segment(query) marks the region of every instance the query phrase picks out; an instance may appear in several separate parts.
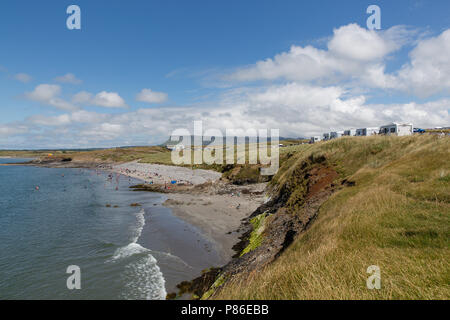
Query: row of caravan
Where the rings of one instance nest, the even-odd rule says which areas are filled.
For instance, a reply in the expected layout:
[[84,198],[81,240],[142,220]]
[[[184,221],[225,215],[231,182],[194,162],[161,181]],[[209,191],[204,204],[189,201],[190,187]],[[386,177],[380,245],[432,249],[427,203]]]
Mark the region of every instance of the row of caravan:
[[322,134],[324,136],[315,136],[311,137],[311,143],[317,142],[323,140],[329,140],[341,137],[342,136],[359,136],[384,135],[394,135],[401,136],[412,135],[414,130],[412,123],[399,123],[395,122],[379,127],[370,127],[355,129],[351,129],[340,131],[336,131]]

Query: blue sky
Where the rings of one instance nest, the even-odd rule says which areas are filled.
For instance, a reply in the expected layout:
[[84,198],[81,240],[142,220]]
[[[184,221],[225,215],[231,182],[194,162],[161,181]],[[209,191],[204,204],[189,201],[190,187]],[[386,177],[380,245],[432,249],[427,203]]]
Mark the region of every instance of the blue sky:
[[[280,126],[283,135],[302,136],[340,127],[366,125],[375,110],[387,110],[383,116],[376,116],[373,122],[398,119],[416,121],[422,126],[448,124],[448,69],[425,65],[427,49],[413,51],[424,41],[424,46],[445,47],[445,31],[450,28],[450,2],[444,1],[166,1],[17,1],[0,2],[0,148],[113,146],[119,144],[149,144],[164,140],[171,130],[199,117],[213,126],[226,125],[246,127]],[[373,50],[386,50],[379,56],[367,56],[368,52],[342,52],[354,46],[346,40],[366,32],[366,9],[372,3],[381,7],[382,28],[369,43],[384,40]],[[334,110],[341,102],[352,107],[338,112],[366,111],[353,123],[320,117],[319,108]],[[327,55],[327,62],[304,72],[308,77],[292,75],[288,69],[298,67],[298,74],[304,71],[303,60],[296,60],[300,54],[317,58],[323,53]],[[66,29],[66,9],[71,3],[81,7],[82,30]],[[299,120],[273,121],[279,116],[266,112],[278,106],[286,107],[285,114],[298,114]],[[423,81],[441,69],[439,84],[423,90]],[[310,101],[306,98],[322,91],[336,98],[331,101]],[[292,46],[299,48],[311,47],[321,52],[293,53]],[[137,95],[144,89],[161,94],[148,96],[138,100]],[[88,93],[83,102],[75,103],[74,96],[81,92]],[[431,109],[440,116],[421,123]],[[370,79],[380,65],[382,81]],[[404,112],[405,105],[415,103],[413,112]],[[293,93],[300,102],[294,106],[289,98]],[[258,64],[267,60],[276,61],[275,66]],[[418,74],[422,80],[407,82]],[[335,30],[342,30],[341,37],[336,36]],[[283,95],[272,98],[273,91]],[[143,117],[149,117],[148,124],[142,122]],[[356,69],[366,70],[363,77]],[[104,128],[105,134],[93,135]],[[253,116],[247,116],[250,110],[257,113]],[[277,55],[281,57],[281,62],[276,62]],[[426,40],[437,38],[435,43]]]

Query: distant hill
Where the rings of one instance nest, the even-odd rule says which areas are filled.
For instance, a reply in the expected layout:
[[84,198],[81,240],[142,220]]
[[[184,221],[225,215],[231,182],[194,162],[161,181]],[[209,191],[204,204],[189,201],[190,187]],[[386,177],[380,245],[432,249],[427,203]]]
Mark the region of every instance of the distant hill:
[[[293,138],[283,137],[279,137],[279,141],[291,141],[289,142],[307,140],[304,138]],[[180,142],[180,140],[175,141],[171,141],[170,137],[169,136],[168,140],[161,144],[159,145],[162,146],[174,145]],[[203,141],[202,145],[204,146],[208,145],[212,142],[210,141]],[[191,145],[194,145],[195,137],[196,136],[191,136]],[[234,137],[234,143],[237,143],[238,139],[237,137]],[[223,144],[227,143],[226,142],[226,137],[224,137],[223,140]],[[271,137],[268,137],[266,141],[271,142]],[[247,144],[249,142],[249,138],[247,137],[245,141],[246,141]],[[202,137],[197,137],[198,139],[202,139]]]

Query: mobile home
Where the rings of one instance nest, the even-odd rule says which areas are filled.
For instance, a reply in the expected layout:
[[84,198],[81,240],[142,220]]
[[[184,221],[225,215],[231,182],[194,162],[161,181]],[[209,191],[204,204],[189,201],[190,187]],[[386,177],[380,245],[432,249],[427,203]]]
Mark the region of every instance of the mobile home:
[[321,141],[321,137],[319,136],[313,136],[312,138],[311,136],[310,143],[315,143]]
[[353,128],[347,130],[345,130],[344,133],[345,136],[356,136],[356,132],[357,130]]
[[379,127],[369,127],[365,128],[360,128],[356,130],[356,136],[369,136],[378,134],[380,129]]
[[335,132],[330,132],[330,139],[333,139],[341,137],[344,133],[343,131],[337,131]]
[[383,126],[380,127],[380,134],[388,135],[392,135],[403,136],[412,135],[414,130],[413,125],[414,124],[408,123],[400,123],[394,122],[387,125]]

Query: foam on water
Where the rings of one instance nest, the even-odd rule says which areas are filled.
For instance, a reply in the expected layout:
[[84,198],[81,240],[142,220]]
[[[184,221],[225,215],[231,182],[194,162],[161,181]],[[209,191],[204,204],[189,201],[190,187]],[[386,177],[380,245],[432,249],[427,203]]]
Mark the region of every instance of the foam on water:
[[136,261],[127,265],[123,274],[126,284],[125,290],[122,294],[122,298],[129,299],[162,300],[166,298],[167,293],[165,289],[165,280],[155,258],[150,253],[148,256],[140,258]]
[[136,213],[137,223],[137,224],[133,232],[133,233],[132,240],[131,238],[132,243],[136,243],[140,237],[142,233],[142,231],[145,225],[145,211],[146,210],[142,209],[140,211]]
[[117,260],[126,258],[136,254],[146,253],[151,251],[147,249],[136,243],[130,243],[129,245],[119,248],[116,250],[111,260],[111,261],[115,261]]
[[137,222],[136,226],[132,232],[131,243],[126,246],[117,249],[114,254],[110,262],[118,261],[124,259],[140,254],[145,255],[136,259],[132,262],[126,265],[123,276],[126,284],[122,297],[126,299],[135,299],[158,300],[165,299],[167,294],[165,287],[165,280],[155,258],[151,254],[149,249],[143,247],[137,243],[145,225],[145,211],[143,209],[136,214]]
[[156,257],[162,257],[166,260],[170,260],[176,263],[185,268],[193,269],[193,267],[191,266],[182,259],[179,257],[167,252],[151,251],[152,255]]

